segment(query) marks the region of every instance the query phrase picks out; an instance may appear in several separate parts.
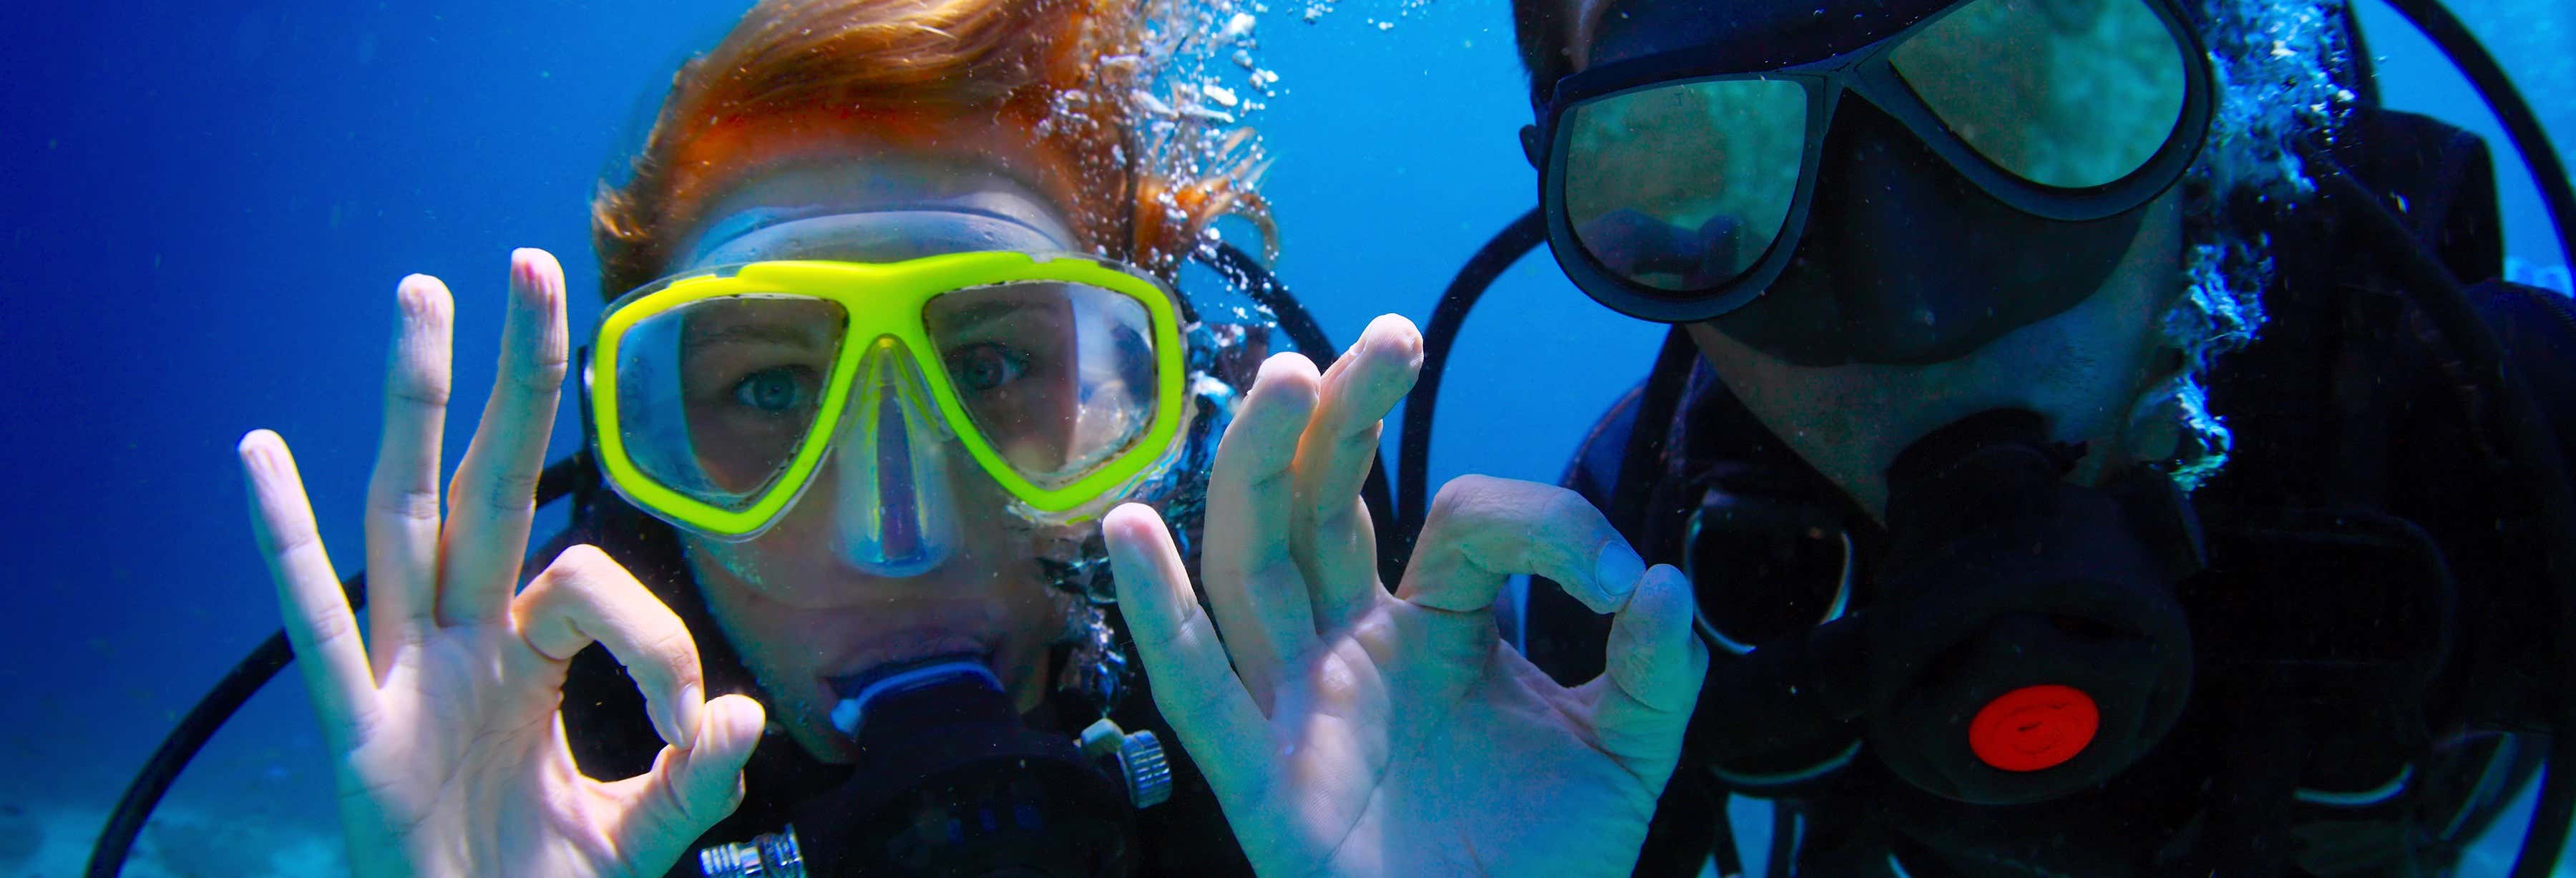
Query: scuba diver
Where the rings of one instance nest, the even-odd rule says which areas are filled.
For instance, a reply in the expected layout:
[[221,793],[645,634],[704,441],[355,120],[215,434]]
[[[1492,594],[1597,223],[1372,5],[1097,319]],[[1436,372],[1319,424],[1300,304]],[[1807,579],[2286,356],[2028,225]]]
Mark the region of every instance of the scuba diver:
[[[2571,516],[2567,485],[2576,316],[2565,297],[2505,283],[2492,168],[2479,139],[2425,117],[2380,108],[2351,11],[2336,3],[2215,0],[1914,0],[1833,6],[1778,0],[1514,0],[1535,120],[1520,134],[1542,201],[1469,264],[1431,322],[1426,391],[1473,296],[1540,239],[1579,289],[1617,312],[1674,326],[1647,380],[1599,419],[1564,477],[1644,553],[1689,575],[1713,661],[1637,872],[1741,874],[1725,803],[1737,794],[1774,801],[1770,873],[1851,876],[2443,875],[2551,754],[2517,876],[2547,874],[2568,822],[2569,726]],[[1560,681],[1591,676],[1613,631],[1553,589],[1531,586],[1521,621],[1526,652]],[[2501,77],[2438,6],[2398,3],[2497,99]],[[1408,410],[1398,508],[1417,508],[1431,396]],[[2557,215],[2568,211],[2564,174],[2498,103]]]
[[[435,278],[406,277],[366,522],[366,636],[320,542],[294,462],[277,434],[254,430],[239,443],[257,533],[332,760],[348,854],[360,875],[824,875],[1422,874],[1466,868],[1550,874],[1624,872],[1643,842],[1707,665],[1679,571],[1645,565],[1595,509],[1558,487],[1483,479],[1450,490],[1395,593],[1379,582],[1369,490],[1379,421],[1413,383],[1422,343],[1400,319],[1380,321],[1323,374],[1300,354],[1264,355],[1268,328],[1206,322],[1174,285],[1221,215],[1250,215],[1269,238],[1240,135],[1217,155],[1156,162],[1186,124],[1136,98],[1168,4],[763,0],[711,52],[683,67],[629,179],[593,204],[606,305],[589,346],[568,339],[562,268],[537,249],[513,254],[499,379],[441,507],[439,446],[449,389],[450,292]],[[1490,606],[1515,573],[1544,573],[1610,619],[1608,674],[1571,689],[1551,682],[1500,638]],[[91,868],[111,875],[151,803],[230,707],[199,707],[128,792]],[[610,489],[580,492],[570,528],[528,554],[536,498],[566,467]],[[543,467],[549,428],[565,383],[577,391],[588,457]],[[1204,611],[1188,577],[1205,563]]]
[[[628,180],[592,205],[606,304],[590,345],[568,344],[561,268],[541,250],[513,255],[501,377],[440,515],[438,439],[448,387],[449,292],[434,278],[406,277],[368,521],[369,637],[361,647],[280,438],[255,431],[241,445],[297,654],[333,752],[350,855],[360,874],[590,875],[973,874],[1093,875],[1244,870],[1203,785],[1136,709],[1096,533],[1098,514],[1124,499],[1192,506],[1233,389],[1222,380],[1257,363],[1268,327],[1200,323],[1174,290],[1177,258],[1219,214],[1260,212],[1230,161],[1188,180],[1118,157],[1142,142],[1125,107],[1062,96],[1125,94],[1132,74],[1100,60],[1137,51],[1152,12],[1143,6],[771,1],[755,5],[715,48],[682,69]],[[562,383],[574,382],[602,490],[521,570],[538,472]]]

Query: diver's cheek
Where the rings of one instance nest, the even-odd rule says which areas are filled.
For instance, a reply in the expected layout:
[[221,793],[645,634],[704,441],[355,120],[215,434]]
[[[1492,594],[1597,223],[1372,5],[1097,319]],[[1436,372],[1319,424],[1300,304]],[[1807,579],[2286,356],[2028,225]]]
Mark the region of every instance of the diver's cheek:
[[818,484],[773,527],[750,541],[733,542],[691,537],[685,544],[689,556],[696,564],[712,566],[741,586],[774,601],[792,605],[812,605],[829,600],[819,587],[831,580],[821,574],[828,569],[828,546],[819,536],[814,514],[816,494],[822,494],[828,506],[829,487]]
[[2115,445],[2140,397],[2157,385],[2168,367],[2170,343],[2164,336],[2164,317],[2180,296],[2181,238],[2176,195],[2170,192],[2150,207],[2135,241],[2099,292],[2065,313],[1998,342],[2018,344],[2015,350],[1980,353],[1984,384],[2018,391],[2018,404],[2047,415],[2056,439],[2089,442],[2094,452],[2085,462],[2086,469],[2098,469],[2119,452]]
[[[782,523],[753,541],[735,542],[699,539],[691,539],[687,547],[687,555],[693,561],[720,569],[725,576],[747,588],[766,592],[775,588],[769,574],[777,565],[767,558],[780,554],[794,554],[792,548],[793,538],[787,531],[787,521]],[[698,578],[703,582],[709,578],[702,573]]]
[[991,578],[995,572],[1039,555],[1035,529],[1011,510],[1018,501],[961,448],[947,459],[948,484],[952,486],[960,545],[958,563],[988,567],[977,579]]
[[852,756],[829,728],[828,709],[810,683],[819,674],[821,657],[812,638],[803,635],[790,618],[779,616],[779,612],[797,613],[791,608],[765,600],[753,590],[760,588],[717,563],[719,559],[757,571],[760,565],[747,560],[747,552],[728,553],[715,547],[729,544],[690,544],[689,558],[701,595],[718,630],[749,670],[774,727],[785,729],[809,754],[828,762],[847,762]]

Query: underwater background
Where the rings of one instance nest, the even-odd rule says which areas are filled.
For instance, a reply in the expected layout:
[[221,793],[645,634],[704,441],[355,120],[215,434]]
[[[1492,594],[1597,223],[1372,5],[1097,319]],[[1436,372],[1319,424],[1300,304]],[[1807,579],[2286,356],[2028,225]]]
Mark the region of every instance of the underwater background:
[[[276,428],[292,446],[343,574],[363,558],[358,512],[375,448],[395,280],[415,270],[444,277],[457,294],[456,389],[446,448],[450,468],[464,450],[492,376],[509,248],[543,246],[562,257],[571,283],[573,333],[583,339],[597,314],[587,199],[639,141],[675,67],[722,35],[748,2],[696,0],[214,3],[1,5],[0,158],[0,468],[0,809],[0,877],[76,875],[107,808],[170,726],[238,658],[279,626],[273,591],[250,539],[233,445],[250,428]],[[1423,322],[1452,271],[1490,235],[1534,202],[1535,183],[1514,135],[1529,120],[1505,0],[1279,0],[1258,13],[1256,65],[1280,78],[1254,123],[1277,161],[1264,188],[1284,237],[1278,271],[1340,343],[1389,310]],[[1464,332],[1441,402],[1432,484],[1469,471],[1553,482],[1594,414],[1644,373],[1663,331],[1593,305],[1536,252],[1498,282]],[[328,772],[301,686],[289,674],[248,705],[183,776],[145,835],[128,875],[326,875],[342,869]],[[2362,0],[2364,26],[2387,104],[2434,115],[2487,136],[2496,159],[2513,278],[2568,291],[2570,277],[2521,163],[2465,82],[2377,0]],[[2569,158],[2576,152],[2576,5],[2562,0],[2456,0],[2453,6],[2500,57]],[[2469,874],[2500,874],[2522,829],[2510,824],[2483,843]],[[1741,803],[1742,841],[1757,871],[1766,825]],[[568,411],[554,434],[558,457],[580,439]]]

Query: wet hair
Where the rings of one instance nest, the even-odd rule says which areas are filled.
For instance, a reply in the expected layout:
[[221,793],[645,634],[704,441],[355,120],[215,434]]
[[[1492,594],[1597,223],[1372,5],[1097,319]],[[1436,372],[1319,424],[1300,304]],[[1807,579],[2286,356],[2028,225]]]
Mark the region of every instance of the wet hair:
[[[1275,259],[1276,233],[1256,186],[1269,164],[1255,133],[1222,113],[1175,111],[1199,64],[1222,43],[1205,21],[1212,8],[1195,0],[759,0],[714,47],[681,67],[623,181],[604,182],[591,207],[603,298],[612,299],[667,272],[675,250],[728,191],[776,160],[795,160],[849,141],[937,151],[942,159],[995,144],[941,142],[951,123],[987,124],[1027,139],[996,159],[1003,171],[1052,201],[1067,221],[1076,247],[1136,265],[1176,284],[1182,259],[1216,244],[1215,223],[1231,215],[1250,222],[1265,253]],[[1249,370],[1223,368],[1243,341],[1226,342],[1207,322],[1189,327],[1193,412],[1171,457],[1185,463],[1141,479],[1124,496],[1162,507],[1196,567],[1188,537],[1200,528],[1207,465],[1228,408],[1221,403],[1249,384]],[[1078,584],[1059,581],[1056,594],[1070,607],[1054,696],[1103,713],[1120,701],[1129,671],[1103,601],[1069,591]],[[1041,558],[1085,575],[1107,569],[1095,528],[1057,527],[1038,540]],[[701,605],[693,589],[671,582],[655,585],[674,606]],[[701,644],[720,637],[712,628],[699,629]]]
[[1528,76],[1533,97],[1560,79],[1572,73],[1571,42],[1575,32],[1578,0],[1511,0],[1515,40],[1523,67]]
[[1171,276],[1179,260],[1222,215],[1245,215],[1268,233],[1267,213],[1253,188],[1261,168],[1257,147],[1186,161],[1162,160],[1187,140],[1136,100],[1156,74],[1155,34],[1179,21],[1185,6],[1175,0],[761,0],[715,47],[681,67],[625,182],[603,185],[591,208],[605,299],[646,283],[666,270],[671,250],[727,187],[781,150],[824,145],[861,134],[902,146],[929,146],[951,120],[991,120],[1027,135],[1042,168],[1011,167],[1055,201],[1070,221],[1078,247]]
[[1530,95],[1534,104],[1539,92],[1574,72],[1574,15],[1580,15],[1577,6],[1583,0],[1512,0],[1512,44],[1520,47],[1520,71],[1530,74]]
[[[2159,322],[2167,343],[2181,354],[2182,368],[2141,403],[2160,405],[2180,420],[2187,438],[2171,465],[2174,479],[2187,489],[2199,486],[2223,467],[2233,440],[2222,418],[2206,410],[2206,378],[2219,358],[2250,343],[2264,321],[2260,294],[2273,275],[2269,221],[2305,201],[2316,190],[2295,147],[2301,140],[2330,137],[2357,98],[2351,86],[2337,78],[2350,67],[2348,20],[2340,0],[2198,0],[2191,17],[2212,54],[2217,93],[2212,123],[2199,158],[2181,182],[2185,246],[2180,296]],[[1578,0],[1512,0],[1516,43],[1534,98],[1573,71],[1572,42],[1577,30]]]

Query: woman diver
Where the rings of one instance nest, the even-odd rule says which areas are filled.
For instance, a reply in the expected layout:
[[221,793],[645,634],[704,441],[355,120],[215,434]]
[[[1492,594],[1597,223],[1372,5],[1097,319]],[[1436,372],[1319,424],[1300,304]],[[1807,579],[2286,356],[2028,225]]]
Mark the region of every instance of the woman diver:
[[[718,841],[778,830],[798,803],[835,788],[860,760],[862,692],[900,677],[1014,720],[1060,706],[1076,731],[1114,702],[1121,664],[1097,603],[1079,592],[1084,524],[1116,501],[1184,490],[1193,411],[1185,306],[1169,290],[1179,255],[1219,213],[1258,206],[1228,176],[1167,180],[1118,158],[1135,143],[1122,105],[1067,96],[1126,94],[1138,72],[1100,59],[1135,55],[1156,6],[776,0],[756,5],[713,51],[682,70],[630,178],[593,205],[608,306],[587,358],[571,361],[560,267],[540,250],[513,254],[502,374],[441,519],[437,486],[451,303],[439,280],[405,278],[381,453],[368,500],[369,642],[363,652],[318,548],[290,459],[275,435],[257,431],[241,444],[299,656],[336,760],[351,854],[361,872],[500,875],[657,874],[743,801]],[[514,596],[531,522],[530,498],[562,381],[582,375],[599,468],[614,491],[537,559],[550,562]],[[916,738],[963,727],[946,715],[910,721]],[[597,640],[635,680],[599,655],[573,660]],[[915,765],[942,756],[901,747]],[[764,722],[785,740],[760,747]]]
[[[1288,354],[1264,363],[1211,467],[1205,456],[1232,394],[1206,373],[1224,359],[1172,289],[1179,263],[1220,214],[1261,213],[1242,163],[1196,179],[1156,172],[1142,111],[1127,104],[1168,4],[765,0],[678,78],[629,180],[593,205],[607,304],[596,339],[578,354],[567,337],[562,270],[544,251],[514,253],[500,377],[441,514],[439,441],[449,387],[450,293],[435,278],[406,277],[366,528],[372,599],[362,643],[281,438],[256,430],[240,442],[259,538],[331,752],[349,852],[360,874],[591,875],[677,874],[1099,874],[1239,871],[1410,874],[1461,869],[1626,872],[1675,757],[1707,655],[1689,633],[1688,585],[1670,568],[1647,569],[1594,509],[1555,487],[1479,479],[1446,490],[1399,592],[1377,582],[1367,513],[1357,501],[1383,415],[1413,382],[1421,341],[1401,319],[1381,319],[1327,374]],[[1615,620],[1608,675],[1572,690],[1554,685],[1496,636],[1490,603],[1515,572],[1542,572]],[[566,378],[573,378],[605,484],[519,587],[546,437]],[[1158,725],[1143,699],[1120,699],[1122,651],[1103,552],[1167,717],[1198,765],[1101,719]],[[1177,542],[1142,499],[1186,520],[1205,486],[1208,612],[1199,611]]]

